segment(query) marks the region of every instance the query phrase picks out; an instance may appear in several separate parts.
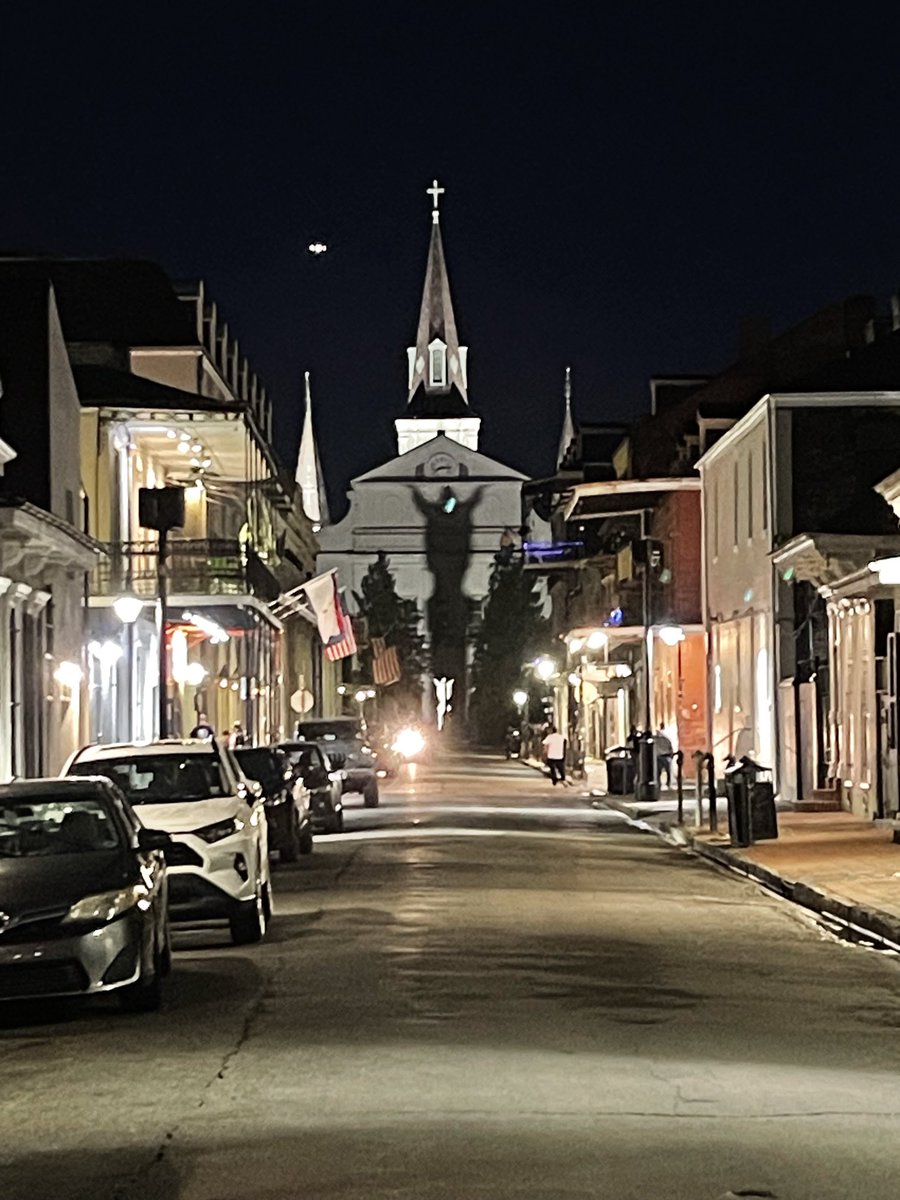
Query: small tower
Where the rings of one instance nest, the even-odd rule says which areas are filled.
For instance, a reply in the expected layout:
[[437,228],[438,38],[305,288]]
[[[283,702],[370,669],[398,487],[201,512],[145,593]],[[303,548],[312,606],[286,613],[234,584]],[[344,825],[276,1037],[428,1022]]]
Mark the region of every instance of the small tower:
[[567,366],[565,372],[564,396],[565,402],[565,408],[557,455],[557,470],[561,467],[569,447],[575,436],[575,428],[572,414],[571,401],[572,390],[571,375],[571,367]]
[[295,479],[301,490],[302,504],[305,514],[312,523],[314,532],[318,532],[321,527],[330,522],[328,504],[313,425],[310,383],[310,375],[308,370],[305,374],[305,412]]
[[432,229],[415,347],[408,347],[408,396],[406,414],[395,421],[399,453],[404,453],[442,433],[473,450],[477,450],[480,419],[472,414],[468,404],[467,347],[460,345],[452,303],[440,228],[438,202],[444,190],[435,180],[426,193],[432,197]]

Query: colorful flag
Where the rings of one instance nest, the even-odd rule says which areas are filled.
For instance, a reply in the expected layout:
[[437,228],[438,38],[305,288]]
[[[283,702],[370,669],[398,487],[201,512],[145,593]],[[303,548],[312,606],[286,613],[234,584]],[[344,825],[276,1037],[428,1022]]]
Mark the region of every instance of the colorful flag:
[[339,636],[327,644],[324,651],[327,661],[337,661],[353,654],[357,651],[357,646],[352,621],[347,611],[346,605],[338,590],[337,579],[334,575],[334,600],[339,626]]
[[373,657],[373,682],[379,685],[388,686],[399,681],[401,677],[399,655],[396,647],[388,647],[384,638],[372,637],[371,642]]

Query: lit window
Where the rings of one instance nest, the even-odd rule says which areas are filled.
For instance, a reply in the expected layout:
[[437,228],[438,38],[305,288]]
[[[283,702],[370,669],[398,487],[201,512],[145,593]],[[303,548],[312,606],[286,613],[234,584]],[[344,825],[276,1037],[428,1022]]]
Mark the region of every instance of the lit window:
[[430,348],[430,382],[431,386],[445,386],[446,382],[446,352],[444,347],[440,345],[435,345]]

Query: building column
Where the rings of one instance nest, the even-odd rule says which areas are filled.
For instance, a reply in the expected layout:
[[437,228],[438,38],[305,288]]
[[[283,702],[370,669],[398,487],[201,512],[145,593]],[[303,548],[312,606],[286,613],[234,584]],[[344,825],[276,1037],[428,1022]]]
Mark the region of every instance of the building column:
[[13,581],[6,576],[0,576],[0,782],[9,781],[12,773],[12,692],[11,669],[10,623],[11,602],[8,595]]

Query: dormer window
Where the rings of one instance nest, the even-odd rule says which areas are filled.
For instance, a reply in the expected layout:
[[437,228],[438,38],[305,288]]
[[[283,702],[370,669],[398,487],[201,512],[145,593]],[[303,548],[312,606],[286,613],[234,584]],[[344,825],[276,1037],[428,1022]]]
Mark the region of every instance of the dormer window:
[[429,347],[429,387],[446,387],[447,381],[446,344],[436,339]]

